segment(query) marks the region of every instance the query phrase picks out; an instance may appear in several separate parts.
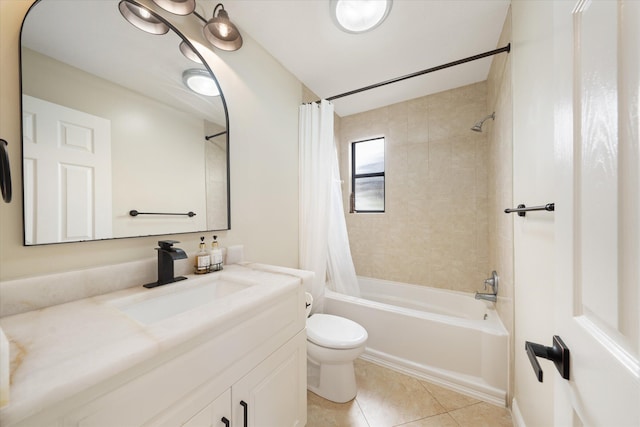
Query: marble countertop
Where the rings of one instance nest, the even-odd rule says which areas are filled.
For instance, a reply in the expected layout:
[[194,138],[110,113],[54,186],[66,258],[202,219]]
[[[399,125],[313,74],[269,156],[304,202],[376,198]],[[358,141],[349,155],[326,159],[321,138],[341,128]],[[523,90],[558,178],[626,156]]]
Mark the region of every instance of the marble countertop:
[[[132,367],[161,353],[218,328],[222,331],[250,317],[264,304],[274,300],[311,279],[313,273],[259,264],[226,265],[223,271],[200,276],[190,275],[187,280],[147,290],[141,286],[6,317],[0,319],[0,327],[9,341],[10,375],[9,403],[0,409],[0,425],[17,422]],[[118,308],[124,302],[173,292],[180,287],[191,286],[222,279],[250,282],[256,284],[220,300],[205,303],[164,320],[145,325],[133,319]]]

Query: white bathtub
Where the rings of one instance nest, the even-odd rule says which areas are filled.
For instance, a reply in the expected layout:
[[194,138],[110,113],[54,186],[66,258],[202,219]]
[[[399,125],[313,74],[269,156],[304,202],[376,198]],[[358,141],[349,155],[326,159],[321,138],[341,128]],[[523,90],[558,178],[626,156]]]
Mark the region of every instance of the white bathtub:
[[473,294],[432,288],[369,278],[359,277],[362,298],[356,298],[326,290],[324,312],[353,319],[367,329],[369,337],[363,358],[498,405],[505,405],[508,373],[508,334],[491,303],[475,300]]

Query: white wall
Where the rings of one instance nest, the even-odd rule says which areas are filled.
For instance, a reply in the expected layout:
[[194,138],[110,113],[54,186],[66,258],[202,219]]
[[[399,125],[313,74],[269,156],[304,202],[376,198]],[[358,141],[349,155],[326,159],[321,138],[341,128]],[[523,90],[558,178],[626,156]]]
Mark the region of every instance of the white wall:
[[[228,105],[230,118],[231,231],[217,233],[222,245],[245,244],[245,256],[251,260],[295,267],[298,263],[298,121],[297,110],[302,98],[302,84],[244,33],[244,46],[237,52],[210,51],[206,49],[203,53],[219,80]],[[1,0],[0,5],[0,99],[0,137],[8,141],[14,192],[12,204],[0,203],[0,280],[24,277],[155,257],[154,248],[163,236],[31,247],[23,247],[21,181],[19,55],[19,34],[21,23],[32,0]],[[179,17],[160,11],[183,32],[206,46],[201,34],[201,22],[194,17]],[[185,234],[171,237],[182,242],[178,246],[192,253],[196,251],[199,234]],[[158,9],[148,0],[150,7]]]
[[[31,50],[25,49],[22,56],[23,70],[22,81],[23,93],[109,120],[111,125],[112,191],[114,195],[112,219],[113,237],[183,232],[206,229],[206,201],[202,195],[205,191],[205,146],[210,144],[203,137],[206,125],[202,119],[162,103]],[[156,218],[143,217],[133,218],[127,213],[133,209],[150,212],[184,212],[193,211],[201,215],[190,218]],[[180,149],[175,148],[179,142]]]
[[[514,322],[514,308],[513,215],[505,215],[503,209],[513,205],[513,110],[511,54],[494,55],[487,82],[487,112],[495,112],[497,118],[487,127],[488,159],[488,207],[489,236],[488,240],[489,266],[497,271],[499,278],[499,295],[496,307],[502,321],[510,334],[509,357],[509,382],[507,404],[510,404],[513,394],[513,367],[514,353],[513,344]],[[503,47],[512,40],[511,25],[511,10],[508,11],[497,47]]]
[[[553,202],[554,189],[553,176],[553,123],[554,116],[552,67],[553,63],[553,5],[551,1],[538,1],[516,0],[512,4],[512,49],[511,56],[513,79],[513,199],[515,204],[540,205]],[[515,361],[515,397],[516,407],[528,427],[553,425],[553,367],[545,364],[548,371],[542,384],[537,381],[524,349],[525,340],[548,345],[552,345],[553,325],[554,231],[553,213],[544,212],[528,213],[526,218],[514,217],[514,237],[515,335],[514,339]]]

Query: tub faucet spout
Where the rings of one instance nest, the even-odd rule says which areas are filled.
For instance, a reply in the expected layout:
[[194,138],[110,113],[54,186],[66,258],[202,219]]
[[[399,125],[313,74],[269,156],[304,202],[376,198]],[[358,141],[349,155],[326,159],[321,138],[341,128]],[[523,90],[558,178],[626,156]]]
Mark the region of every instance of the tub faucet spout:
[[475,299],[478,300],[484,300],[492,302],[496,302],[497,298],[496,294],[488,293],[482,293],[476,292],[475,295]]

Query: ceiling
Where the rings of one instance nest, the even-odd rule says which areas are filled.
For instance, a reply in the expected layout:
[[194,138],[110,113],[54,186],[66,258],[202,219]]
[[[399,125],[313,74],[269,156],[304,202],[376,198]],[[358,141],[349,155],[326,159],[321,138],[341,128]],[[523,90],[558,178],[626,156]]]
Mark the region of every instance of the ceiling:
[[162,36],[151,35],[136,28],[124,19],[118,9],[119,0],[96,0],[92,1],[64,0],[47,0],[39,3],[28,12],[21,35],[21,45],[43,54],[161,102],[174,108],[226,127],[226,111],[219,97],[205,97],[196,95],[185,87],[182,81],[182,74],[185,69],[203,67],[186,59],[177,48],[181,40],[178,35],[171,31]]
[[[346,33],[335,26],[330,15],[329,0],[225,0],[224,7],[245,37],[251,37],[320,98],[326,98],[495,49],[504,23],[510,0],[395,0],[387,19],[371,32],[359,34]],[[128,72],[120,83],[144,93],[150,82],[161,81],[184,92],[180,76],[183,69],[188,66],[176,48],[177,41],[172,38],[146,35],[124,21],[115,6],[119,0],[87,2],[86,12],[98,11],[100,19],[73,20],[73,25],[86,27],[80,28],[58,25],[61,18],[51,19],[51,12],[68,17],[65,7],[73,7],[77,14],[81,2],[74,0],[43,2],[36,10],[42,10],[42,23],[33,24],[39,34],[47,34],[46,46],[37,47],[36,41],[27,41],[26,45],[56,57],[54,46],[64,46],[73,57],[60,59],[91,72],[118,81],[111,73],[126,64],[130,71],[135,63],[145,72]],[[345,116],[485,80],[493,58],[489,57],[332,101],[336,114]],[[209,18],[219,0],[198,0],[198,12]],[[140,57],[140,52],[149,52],[157,60],[173,67],[148,67],[149,56]],[[199,111],[211,111],[210,107],[197,104],[191,96],[184,106]],[[91,55],[81,47],[89,35],[93,38],[87,44],[96,55]],[[147,90],[159,98],[166,88]],[[109,25],[118,26],[116,32],[101,28]],[[55,5],[54,11],[44,11],[46,5]],[[53,25],[52,31],[44,31],[45,25]],[[30,13],[30,20],[38,19],[35,13]],[[165,53],[171,57],[159,59]]]
[[[331,19],[328,0],[226,0],[224,5],[231,19],[242,32],[255,40],[312,91],[322,99],[495,49],[505,20],[510,0],[395,0],[387,19],[373,31],[361,34],[349,34],[338,29]],[[492,59],[489,57],[357,94],[333,101],[337,115],[345,116],[485,80],[487,76]],[[205,8],[215,6],[216,1]]]

